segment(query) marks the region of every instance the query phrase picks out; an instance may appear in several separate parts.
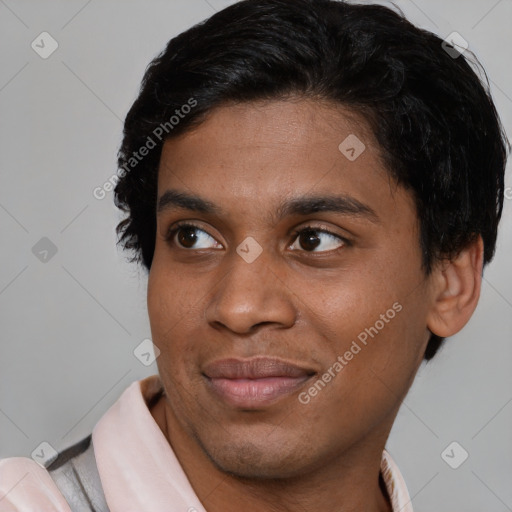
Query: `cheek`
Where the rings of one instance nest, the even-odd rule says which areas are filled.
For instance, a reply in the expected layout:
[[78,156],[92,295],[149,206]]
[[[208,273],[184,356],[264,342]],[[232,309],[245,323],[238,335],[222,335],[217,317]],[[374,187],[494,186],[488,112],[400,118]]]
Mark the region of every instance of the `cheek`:
[[338,351],[343,350],[350,341],[359,338],[363,341],[368,335],[367,330],[374,332],[374,326],[377,321],[377,331],[389,330],[389,326],[397,315],[396,309],[392,305],[400,299],[400,291],[394,287],[392,282],[387,282],[383,285],[382,276],[377,272],[370,272],[362,268],[345,272],[341,272],[330,279],[312,286],[308,284],[308,294],[300,298],[306,307],[302,308],[305,315],[309,315],[309,321],[328,337],[331,343],[335,343]]
[[181,339],[177,335],[186,316],[187,308],[186,298],[182,291],[182,286],[173,279],[169,273],[162,270],[157,262],[153,262],[148,281],[147,304],[152,335],[153,342],[161,350],[161,360],[170,361],[169,353],[173,348],[171,341]]
[[155,251],[155,259],[151,268],[148,281],[147,302],[149,316],[151,325],[158,337],[171,332],[193,312],[198,299],[194,294],[196,287],[192,286],[187,277],[169,268],[169,266],[161,262],[162,258],[158,257]]
[[[326,443],[333,437],[342,435],[347,436],[347,443],[354,434],[354,429],[359,430],[358,435],[389,418],[396,411],[411,385],[421,359],[424,344],[420,321],[411,327],[405,306],[400,310],[401,305],[395,300],[389,309],[383,309],[373,305],[362,314],[352,310],[343,316],[338,323],[339,336],[331,347],[330,354],[322,353],[325,363],[323,370],[330,375],[325,377],[329,382],[324,386],[315,382],[301,395],[303,407],[302,412],[310,424],[314,424],[325,435]],[[380,318],[381,311],[388,323]],[[329,419],[325,417],[328,410]]]
[[[200,333],[204,305],[200,299],[205,292],[202,287],[192,286],[189,278],[185,275],[169,270],[166,265],[161,265],[157,259],[152,266],[148,280],[147,303],[153,343],[160,349],[160,355],[156,361],[161,375],[168,375],[169,379],[177,381],[188,379],[185,375],[194,365],[199,347],[197,341],[205,338]],[[196,339],[196,344],[190,341]]]
[[[338,356],[347,355],[349,366],[357,370],[348,372],[357,382],[360,376],[372,377],[373,375],[396,374],[398,379],[415,369],[421,361],[428,337],[426,326],[427,301],[424,275],[417,261],[418,255],[404,253],[400,263],[395,257],[381,258],[371,263],[363,261],[358,269],[352,269],[312,289],[305,311],[308,323],[325,338],[324,347],[328,348],[332,364]],[[408,258],[416,263],[406,263]]]

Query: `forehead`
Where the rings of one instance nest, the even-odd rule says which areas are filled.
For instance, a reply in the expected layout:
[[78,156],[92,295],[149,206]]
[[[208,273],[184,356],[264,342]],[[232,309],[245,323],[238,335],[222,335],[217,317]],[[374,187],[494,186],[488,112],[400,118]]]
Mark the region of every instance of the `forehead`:
[[[165,163],[169,158],[176,163],[189,163],[216,152],[216,160],[227,163],[238,157],[242,161],[255,164],[249,157],[257,155],[260,162],[265,162],[265,157],[275,158],[277,152],[284,152],[285,159],[289,161],[310,160],[320,156],[320,151],[326,156],[338,157],[345,154],[348,161],[367,149],[377,159],[381,154],[369,125],[360,115],[332,101],[307,99],[293,97],[287,100],[273,100],[224,105],[213,109],[199,126],[177,137],[168,139],[164,145],[162,159]],[[357,150],[355,154],[339,151],[338,146],[348,139]],[[222,155],[219,150],[230,150]],[[237,149],[244,151],[237,154]]]
[[214,202],[228,205],[236,201],[241,207],[245,201],[258,208],[278,207],[284,197],[340,193],[365,203],[372,202],[375,206],[396,208],[395,193],[398,188],[383,165],[380,149],[368,125],[362,117],[340,105],[325,101],[296,99],[248,103],[221,106],[211,111],[206,120],[192,130],[166,141],[163,148],[159,171],[158,192],[161,197],[167,188],[178,189],[210,198]]

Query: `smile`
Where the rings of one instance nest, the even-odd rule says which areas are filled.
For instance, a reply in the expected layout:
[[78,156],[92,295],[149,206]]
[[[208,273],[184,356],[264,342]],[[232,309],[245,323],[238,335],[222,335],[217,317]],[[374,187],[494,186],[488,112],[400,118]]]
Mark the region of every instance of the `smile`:
[[277,359],[259,357],[247,360],[233,359],[226,359],[214,362],[206,366],[202,375],[206,378],[207,386],[215,396],[231,406],[248,409],[255,409],[272,404],[279,400],[296,392],[315,374],[313,370],[291,363]]

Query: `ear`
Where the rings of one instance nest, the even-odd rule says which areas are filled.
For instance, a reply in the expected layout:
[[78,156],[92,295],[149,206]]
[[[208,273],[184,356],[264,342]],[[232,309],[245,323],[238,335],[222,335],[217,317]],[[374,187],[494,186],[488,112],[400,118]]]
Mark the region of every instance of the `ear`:
[[458,254],[454,259],[441,262],[433,271],[432,279],[434,296],[432,306],[427,318],[427,326],[432,333],[442,337],[452,336],[464,327],[472,315],[478,303],[481,287],[483,263],[483,242],[480,235],[478,238]]

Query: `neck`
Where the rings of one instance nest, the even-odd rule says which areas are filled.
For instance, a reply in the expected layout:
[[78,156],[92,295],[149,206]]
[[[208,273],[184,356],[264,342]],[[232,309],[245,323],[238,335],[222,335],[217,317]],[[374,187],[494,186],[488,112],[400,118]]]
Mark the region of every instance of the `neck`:
[[333,455],[331,460],[325,461],[318,467],[305,470],[297,477],[282,479],[247,479],[224,472],[215,465],[196,440],[183,429],[163,396],[151,411],[155,419],[174,451],[196,494],[208,512],[237,512],[243,507],[244,512],[259,512],[263,510],[285,512],[318,512],[328,510],[348,512],[364,510],[370,512],[391,512],[391,507],[387,493],[380,476],[380,466],[382,453],[392,422],[381,429],[381,432],[374,432],[343,453]]

